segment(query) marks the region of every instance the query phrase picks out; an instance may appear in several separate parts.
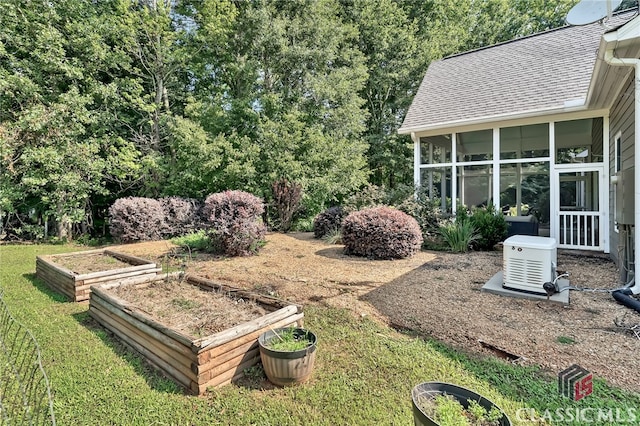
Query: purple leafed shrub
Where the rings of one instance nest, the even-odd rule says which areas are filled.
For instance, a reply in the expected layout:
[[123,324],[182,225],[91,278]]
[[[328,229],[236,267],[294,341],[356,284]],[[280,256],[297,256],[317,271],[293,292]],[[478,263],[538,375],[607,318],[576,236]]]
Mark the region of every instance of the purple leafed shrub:
[[160,199],[164,214],[166,227],[163,234],[166,237],[173,237],[187,234],[196,230],[201,226],[201,219],[200,214],[202,207],[202,202],[195,199],[185,198],[173,196]]
[[376,259],[384,259],[405,258],[411,256],[419,251],[423,240],[421,230],[416,220],[407,214],[392,208],[381,206],[361,210],[350,213],[342,222],[342,241],[345,246],[345,254],[363,256]]
[[166,226],[162,204],[157,200],[149,198],[135,197],[127,197],[125,198],[117,199],[109,209],[109,226],[112,237],[117,241],[125,243],[140,241],[157,240],[161,239]]
[[319,214],[315,217],[313,225],[314,237],[317,238],[322,238],[326,235],[335,230],[340,230],[344,216],[346,215],[342,207],[332,207]]
[[218,247],[224,254],[231,256],[242,256],[255,254],[262,245],[266,231],[265,227],[261,220],[261,216],[264,211],[264,205],[261,199],[247,192],[235,190],[212,194],[207,197],[203,209],[206,228],[214,246]]

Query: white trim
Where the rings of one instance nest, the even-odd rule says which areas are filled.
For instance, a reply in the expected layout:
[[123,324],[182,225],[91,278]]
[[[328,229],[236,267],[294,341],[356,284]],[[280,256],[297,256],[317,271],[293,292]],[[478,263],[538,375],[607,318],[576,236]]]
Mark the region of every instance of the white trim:
[[452,144],[451,155],[452,163],[450,167],[451,173],[451,192],[452,214],[455,215],[457,210],[457,172],[456,168],[457,156],[457,133],[451,133],[451,146]]
[[411,133],[411,138],[414,144],[414,187],[416,190],[419,185],[421,186],[421,143],[420,138],[415,135],[415,133]]
[[492,192],[493,204],[496,212],[499,212],[501,207],[500,204],[500,128],[493,128],[493,162],[492,171],[493,175],[492,184],[493,185]]
[[549,217],[550,237],[554,238],[559,241],[558,234],[559,236],[559,216],[556,212],[557,208],[556,207],[557,202],[559,185],[556,181],[555,164],[556,151],[555,146],[555,122],[551,121],[548,126],[549,136],[549,182],[550,186],[549,193],[550,204],[549,209]]
[[609,185],[610,155],[610,119],[609,114],[603,115],[602,130],[603,169],[603,176],[602,176],[599,190],[605,202],[599,207],[603,211],[603,215],[602,219],[606,225],[602,225],[603,231],[603,239],[602,244],[604,253],[610,253],[610,224]]
[[475,122],[462,120],[443,123],[432,126],[416,126],[412,128],[398,130],[399,134],[406,134],[414,132],[421,137],[436,136],[456,132],[460,133],[488,129],[509,127],[548,123],[552,121],[556,122],[608,116],[610,110],[606,109],[599,109],[597,110],[586,110],[574,112],[556,113],[547,110],[547,114],[542,114],[530,117],[507,119],[499,119],[499,117],[491,117],[485,120]]

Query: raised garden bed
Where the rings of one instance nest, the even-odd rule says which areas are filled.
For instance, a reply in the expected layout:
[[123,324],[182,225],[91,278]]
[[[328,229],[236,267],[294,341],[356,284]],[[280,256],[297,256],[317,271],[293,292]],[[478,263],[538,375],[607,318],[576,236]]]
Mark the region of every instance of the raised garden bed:
[[152,278],[140,283],[110,283],[92,286],[90,299],[89,312],[92,317],[165,374],[181,385],[191,394],[201,395],[210,387],[222,386],[241,377],[244,370],[256,364],[260,358],[257,338],[267,330],[293,325],[302,327],[303,315],[301,307],[275,298],[223,285],[201,277],[173,273]]
[[155,277],[161,270],[160,265],[138,257],[105,249],[86,251],[53,255],[36,256],[36,276],[44,281],[49,287],[76,302],[88,301],[91,285],[114,281],[129,280],[133,282]]

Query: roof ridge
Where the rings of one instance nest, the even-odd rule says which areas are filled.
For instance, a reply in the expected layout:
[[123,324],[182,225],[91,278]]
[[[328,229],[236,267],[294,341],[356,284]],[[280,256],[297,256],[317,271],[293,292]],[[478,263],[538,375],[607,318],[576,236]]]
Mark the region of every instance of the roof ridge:
[[[458,57],[500,46],[505,45],[543,35],[558,31],[576,27],[577,26],[568,24],[563,26],[549,29],[540,32],[527,35],[501,42],[457,53],[444,57],[440,60],[444,60]],[[632,12],[639,14],[640,10],[640,6],[619,11],[612,14],[612,18],[621,15]],[[596,22],[587,25],[591,25],[602,22],[602,19]],[[628,19],[631,20],[632,16]]]

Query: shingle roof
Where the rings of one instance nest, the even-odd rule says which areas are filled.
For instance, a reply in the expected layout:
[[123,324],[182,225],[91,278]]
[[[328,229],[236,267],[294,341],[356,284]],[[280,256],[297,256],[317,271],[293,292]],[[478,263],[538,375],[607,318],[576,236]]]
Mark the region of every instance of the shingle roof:
[[[474,121],[495,117],[563,107],[566,102],[586,98],[601,36],[607,31],[599,22],[584,26],[564,27],[450,57],[431,63],[404,120],[400,133],[432,127],[439,127],[448,123]],[[626,12],[614,16],[607,24],[610,28],[620,25],[635,16],[635,12]]]

